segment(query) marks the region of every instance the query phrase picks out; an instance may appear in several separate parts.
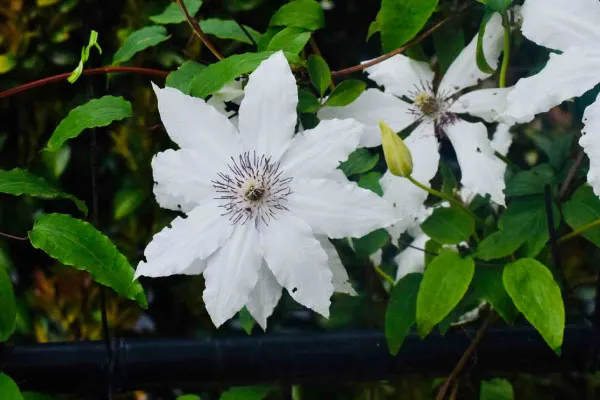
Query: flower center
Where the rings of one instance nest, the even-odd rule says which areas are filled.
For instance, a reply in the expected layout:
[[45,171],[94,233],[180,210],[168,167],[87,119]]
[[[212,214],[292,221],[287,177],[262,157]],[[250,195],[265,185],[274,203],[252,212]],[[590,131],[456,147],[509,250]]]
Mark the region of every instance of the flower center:
[[217,174],[217,179],[212,181],[214,189],[218,195],[216,199],[222,201],[220,205],[224,210],[223,215],[228,217],[231,222],[243,224],[251,219],[257,226],[261,223],[268,225],[269,220],[279,212],[288,210],[286,206],[287,198],[292,192],[290,187],[291,177],[285,177],[279,163],[273,163],[270,157],[254,153],[246,152],[236,157],[232,157],[227,166],[229,171]]
[[423,92],[418,92],[414,100],[415,106],[419,108],[419,109],[423,115],[433,117],[439,112],[440,108],[440,103],[437,98],[433,95],[429,93]]
[[409,97],[412,101],[412,106],[410,109],[410,113],[414,115],[419,120],[425,119],[436,123],[436,125],[444,125],[453,121],[455,117],[454,114],[447,111],[450,104],[449,96],[445,96],[444,93],[436,93],[431,85],[427,83],[421,83],[412,91],[408,93]]

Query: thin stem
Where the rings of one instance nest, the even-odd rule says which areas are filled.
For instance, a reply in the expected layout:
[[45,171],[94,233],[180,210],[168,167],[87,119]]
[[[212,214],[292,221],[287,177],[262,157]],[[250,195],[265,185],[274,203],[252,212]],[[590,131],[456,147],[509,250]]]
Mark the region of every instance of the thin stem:
[[449,377],[445,380],[436,397],[436,400],[443,400],[450,386],[462,371],[471,357],[479,343],[480,343],[487,329],[497,318],[497,315],[492,309],[487,318],[477,332],[475,337],[465,352],[462,356]]
[[[165,78],[171,72],[160,70],[136,67],[107,66],[105,67],[86,69],[82,71],[82,75],[93,75],[113,73],[131,73],[143,75],[155,76]],[[8,97],[19,93],[25,91],[48,84],[65,80],[73,73],[71,72],[65,73],[45,78],[18,86],[0,93],[0,98]]]
[[204,33],[201,28],[197,21],[190,15],[183,1],[184,0],[176,0],[176,1],[184,14],[188,23],[192,29],[192,30],[199,38],[202,42],[211,52],[218,60],[222,60],[224,57],[216,47],[212,43]]
[[560,189],[558,194],[558,198],[561,199],[564,197],[570,185],[576,174],[577,170],[580,166],[584,159],[585,155],[583,149],[581,149],[577,155],[574,163],[569,170],[567,176]]
[[466,212],[479,223],[482,224],[486,222],[471,211],[471,210],[459,201],[452,197],[434,189],[427,186],[415,180],[411,175],[405,178],[407,178],[411,183],[433,195],[449,202],[461,208]]
[[0,231],[0,236],[1,236],[12,239],[22,241],[27,241],[30,239],[27,237],[22,237],[16,236],[9,234],[1,232]]
[[579,236],[585,232],[589,230],[600,226],[600,219],[599,219],[592,222],[582,226],[578,228],[572,232],[563,236],[558,239],[557,243],[562,243],[571,239]]
[[510,44],[510,26],[507,12],[505,11],[502,16],[503,23],[504,29],[504,45],[503,52],[504,52],[502,64],[500,72],[499,83],[500,88],[506,88],[506,80],[507,72],[509,64],[511,47]]
[[391,277],[377,265],[373,265],[373,266],[375,270],[381,277],[392,285],[396,284],[395,283],[394,279]]

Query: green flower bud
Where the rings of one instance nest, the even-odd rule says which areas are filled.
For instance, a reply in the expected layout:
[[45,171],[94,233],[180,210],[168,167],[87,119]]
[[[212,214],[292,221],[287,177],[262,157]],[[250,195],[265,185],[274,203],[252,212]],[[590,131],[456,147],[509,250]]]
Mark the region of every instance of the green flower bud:
[[379,125],[382,137],[382,144],[386,163],[390,172],[394,175],[402,177],[407,177],[412,174],[413,164],[412,157],[410,151],[403,141],[385,122],[380,120]]

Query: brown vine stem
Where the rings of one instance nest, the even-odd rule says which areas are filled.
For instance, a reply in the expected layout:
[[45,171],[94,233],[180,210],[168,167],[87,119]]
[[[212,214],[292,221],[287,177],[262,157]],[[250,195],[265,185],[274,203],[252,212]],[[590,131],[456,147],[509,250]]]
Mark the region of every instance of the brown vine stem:
[[211,52],[218,60],[222,60],[224,57],[221,53],[212,43],[203,31],[198,23],[189,13],[183,1],[184,0],[176,0],[180,8],[184,14],[188,23],[194,32],[202,42]]
[[0,236],[1,236],[12,239],[22,241],[27,241],[30,239],[27,237],[20,237],[5,233],[1,232],[0,231]]
[[475,337],[465,352],[462,356],[449,377],[445,380],[436,397],[436,400],[443,400],[450,386],[456,379],[462,371],[476,349],[476,348],[481,341],[488,327],[497,319],[498,315],[492,310],[491,310],[485,321],[479,329]]
[[[169,74],[169,71],[158,70],[138,67],[129,67],[109,66],[107,67],[102,67],[82,70],[82,75],[94,75],[112,73],[133,73],[143,75],[155,76],[163,78]],[[60,81],[65,80],[73,73],[70,72],[65,73],[45,78],[18,86],[0,93],[0,98],[8,97],[24,91],[48,84]]]
[[574,178],[576,174],[577,170],[580,166],[584,159],[584,152],[582,148],[577,155],[574,163],[569,170],[567,176],[565,180],[561,186],[558,194],[558,198],[561,199],[564,197],[569,188],[570,184]]

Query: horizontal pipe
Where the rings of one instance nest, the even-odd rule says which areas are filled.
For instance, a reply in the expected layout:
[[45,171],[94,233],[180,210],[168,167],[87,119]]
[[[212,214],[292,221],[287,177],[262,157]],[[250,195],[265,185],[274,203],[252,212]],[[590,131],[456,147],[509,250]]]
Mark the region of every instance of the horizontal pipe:
[[[114,362],[112,369],[112,381],[119,390],[163,388],[167,387],[187,389],[217,385],[256,384],[268,382],[300,383],[305,382],[344,382],[381,380],[405,374],[445,375],[449,373],[469,345],[474,331],[455,331],[442,336],[434,334],[421,341],[416,335],[409,335],[395,358],[388,351],[384,335],[379,331],[368,331],[292,334],[269,334],[246,337],[235,337],[196,339],[117,339],[113,340]],[[108,365],[105,343],[100,341],[7,346],[0,348],[0,370],[9,375],[24,389],[56,393],[80,393],[100,390],[105,387]],[[513,371],[536,373],[589,370],[597,357],[593,348],[593,329],[587,325],[567,326],[561,357],[554,354],[532,327],[489,330],[479,346],[476,355],[476,372],[481,375],[506,373]]]

